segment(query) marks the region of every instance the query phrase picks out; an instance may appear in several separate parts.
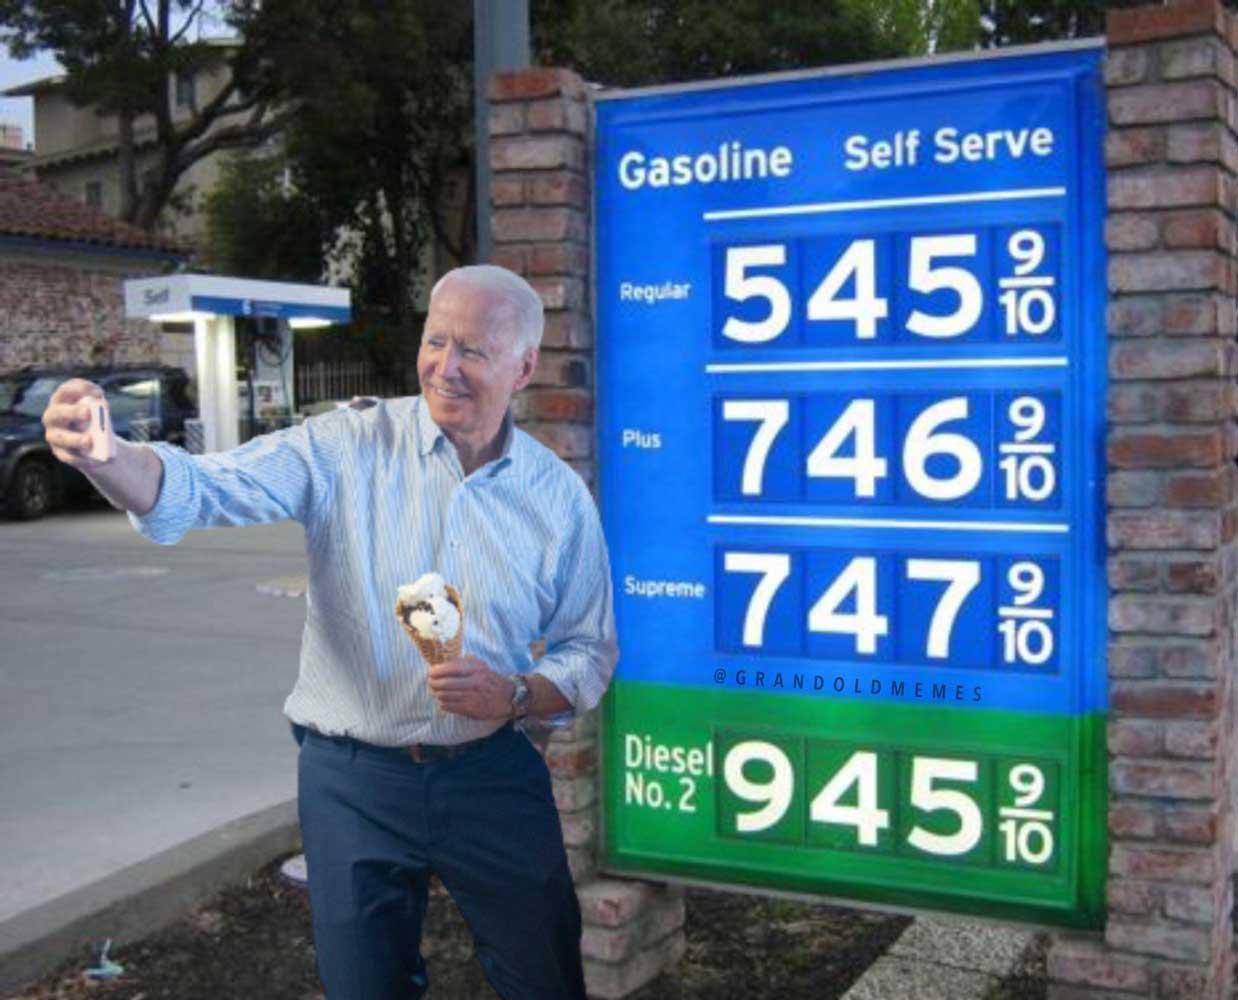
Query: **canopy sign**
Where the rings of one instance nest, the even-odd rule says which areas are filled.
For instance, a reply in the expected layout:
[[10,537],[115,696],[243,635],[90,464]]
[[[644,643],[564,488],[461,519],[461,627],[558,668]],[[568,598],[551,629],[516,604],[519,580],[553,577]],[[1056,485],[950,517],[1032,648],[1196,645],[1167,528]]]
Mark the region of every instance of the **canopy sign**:
[[1105,379],[1101,50],[1091,46],[605,96],[598,102],[596,179],[602,508],[612,556],[622,660],[604,712],[605,862],[620,870],[1076,925],[1097,925],[1103,912],[1105,679],[1101,453]]

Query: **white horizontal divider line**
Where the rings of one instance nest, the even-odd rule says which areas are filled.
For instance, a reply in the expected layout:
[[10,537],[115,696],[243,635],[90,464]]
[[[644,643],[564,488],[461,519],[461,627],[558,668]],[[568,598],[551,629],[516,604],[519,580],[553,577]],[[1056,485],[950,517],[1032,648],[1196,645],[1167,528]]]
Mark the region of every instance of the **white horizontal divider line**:
[[1070,360],[1062,355],[1038,358],[968,358],[946,359],[898,359],[863,361],[752,362],[736,363],[712,363],[705,366],[706,374],[718,374],[756,372],[814,372],[875,370],[990,369],[1067,368]]
[[910,530],[950,530],[980,532],[1019,532],[1053,534],[1068,534],[1071,526],[1063,523],[1034,522],[960,521],[880,518],[795,516],[733,515],[707,515],[706,520],[711,524],[825,528],[886,528]]
[[813,203],[755,208],[705,211],[702,216],[705,221],[720,221],[734,219],[833,213],[877,209],[954,204],[1064,197],[1068,191],[1063,185],[1053,187],[1013,189],[945,194]]

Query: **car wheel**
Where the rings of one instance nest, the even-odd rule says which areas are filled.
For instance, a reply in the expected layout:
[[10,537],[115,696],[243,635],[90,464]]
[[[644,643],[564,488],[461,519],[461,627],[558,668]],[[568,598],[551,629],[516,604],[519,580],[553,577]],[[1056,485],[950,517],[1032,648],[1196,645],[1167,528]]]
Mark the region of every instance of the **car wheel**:
[[51,509],[53,500],[53,482],[52,471],[48,463],[37,459],[26,459],[19,464],[13,475],[7,500],[8,511],[11,516],[24,520],[40,518]]

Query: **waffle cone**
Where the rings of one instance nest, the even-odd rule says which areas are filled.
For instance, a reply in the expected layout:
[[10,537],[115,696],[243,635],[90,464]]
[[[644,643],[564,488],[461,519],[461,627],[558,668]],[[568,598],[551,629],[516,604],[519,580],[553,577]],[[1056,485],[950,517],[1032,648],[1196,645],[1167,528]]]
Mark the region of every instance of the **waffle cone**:
[[451,639],[444,641],[430,639],[420,636],[405,622],[402,603],[397,600],[396,615],[405,631],[417,646],[421,654],[429,665],[436,665],[460,656],[464,637],[464,611],[462,599],[457,589],[449,583],[446,587],[448,600],[455,605],[460,614],[460,627]]

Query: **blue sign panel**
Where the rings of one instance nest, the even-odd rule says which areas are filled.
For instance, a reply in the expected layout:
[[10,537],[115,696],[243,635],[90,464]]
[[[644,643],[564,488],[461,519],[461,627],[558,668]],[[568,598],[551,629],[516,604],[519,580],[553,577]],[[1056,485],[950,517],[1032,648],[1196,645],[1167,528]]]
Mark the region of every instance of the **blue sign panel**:
[[351,309],[346,306],[333,306],[311,303],[298,303],[245,299],[221,296],[195,295],[191,297],[191,308],[196,311],[218,315],[229,315],[274,318],[305,318],[326,320],[335,323],[347,323],[351,317]]
[[[613,562],[622,658],[606,711],[606,854],[612,867],[1087,925],[1102,909],[1105,686],[1101,449],[1105,390],[1101,49],[1075,46],[1038,52],[612,95],[598,101],[596,177],[601,501]],[[700,772],[659,767],[657,747],[673,762],[701,754]]]

